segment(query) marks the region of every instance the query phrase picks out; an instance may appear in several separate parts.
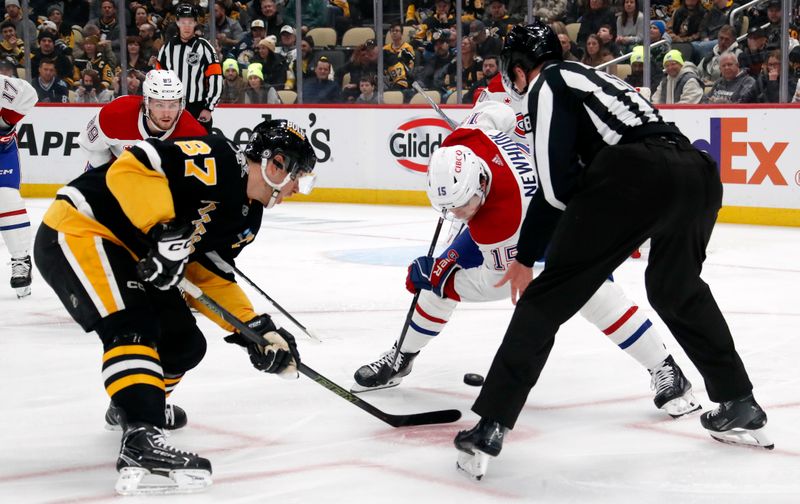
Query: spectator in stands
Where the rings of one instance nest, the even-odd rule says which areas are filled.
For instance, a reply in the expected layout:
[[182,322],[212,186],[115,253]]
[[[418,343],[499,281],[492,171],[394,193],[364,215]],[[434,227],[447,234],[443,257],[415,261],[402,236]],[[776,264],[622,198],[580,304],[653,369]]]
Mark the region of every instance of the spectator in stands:
[[638,0],[624,0],[623,8],[616,19],[616,42],[619,47],[621,52],[626,53],[630,52],[633,47],[642,43],[644,31],[644,15],[641,11]]
[[112,50],[115,54],[119,51],[120,43],[119,25],[117,17],[116,5],[113,0],[101,0],[100,5],[100,16],[88,22],[97,26],[100,30],[99,41],[110,41]]
[[681,6],[675,11],[668,29],[672,42],[672,48],[680,51],[684,59],[688,59],[692,58],[693,52],[693,47],[691,43],[700,40],[700,26],[707,11],[703,6],[699,0],[681,0]]
[[[215,24],[215,35],[221,46],[223,53],[227,53],[234,49],[244,37],[245,33],[238,21],[232,19],[227,15],[225,7],[222,3],[216,2],[213,5],[213,21]],[[208,27],[212,21],[210,19]]]
[[800,78],[800,46],[794,46],[790,51],[788,56],[789,64],[789,74],[797,78]]
[[328,0],[328,4],[327,8],[328,18],[326,25],[334,28],[340,38],[352,24],[351,21],[350,6],[348,0]]
[[84,26],[88,23],[90,15],[90,8],[89,3],[85,0],[62,0],[60,2],[63,6],[63,23],[70,27],[77,25],[78,26]]
[[434,10],[419,26],[415,38],[418,41],[430,40],[431,35],[437,31],[447,30],[450,34],[450,28],[453,28],[452,32],[455,32],[455,18],[453,12],[451,0],[435,0],[434,6]]
[[728,52],[721,55],[719,60],[721,77],[703,98],[700,103],[726,104],[737,103],[753,103],[757,101],[758,97],[758,92],[755,79],[749,75],[744,71],[740,71],[737,57],[732,53]]
[[[762,103],[780,103],[781,50],[773,50],[769,53],[767,61],[757,79],[758,101]],[[791,75],[787,81],[788,97],[790,101],[797,87],[798,81],[797,76]]]
[[153,66],[159,50],[163,44],[163,40],[156,36],[156,26],[149,22],[141,25],[138,32],[140,38],[142,42],[141,47],[141,53],[143,58],[148,61],[149,66]]
[[417,77],[421,82],[424,89],[440,89],[444,88],[444,81],[447,69],[455,53],[449,46],[449,30],[440,30],[432,33],[432,51],[426,51],[423,55],[423,66],[422,70],[417,72]]
[[51,61],[55,64],[58,79],[62,79],[66,77],[71,77],[72,71],[72,64],[69,59],[55,44],[55,36],[48,32],[43,32],[38,35],[39,48],[33,51],[31,57],[32,77],[38,77],[38,63],[42,60],[46,59]]
[[128,25],[127,30],[128,33],[138,33],[139,27],[145,23],[150,22],[149,14],[146,6],[138,3],[131,3],[131,14]]
[[631,69],[631,73],[623,80],[635,88],[642,88],[644,85],[643,73],[644,63],[644,47],[640,45],[632,47],[631,52],[630,61]]
[[145,74],[152,69],[152,67],[147,59],[143,56],[141,51],[142,47],[142,39],[138,36],[126,36],[127,60],[127,69],[135,69],[140,71]]
[[613,58],[621,55],[619,48],[615,43],[616,37],[613,35],[611,26],[607,25],[602,25],[599,29],[596,35],[601,45],[601,49],[609,53]]
[[739,67],[749,73],[749,75],[756,77],[761,73],[761,70],[768,57],[767,40],[766,32],[762,28],[756,27],[752,27],[748,32],[746,45],[743,50],[738,56]]
[[265,33],[271,35],[279,36],[280,30],[287,22],[284,17],[278,12],[278,8],[275,0],[253,0],[250,10],[251,16],[251,30],[253,21],[257,20],[261,20],[264,24]]
[[[558,21],[562,20],[567,8],[567,0],[535,0],[533,6],[533,15],[549,22]],[[527,11],[527,6],[525,10]]]
[[[603,48],[599,38],[596,34],[590,34],[585,42],[584,55],[581,62],[589,66],[596,67],[613,59],[613,57],[607,50]],[[613,73],[612,69],[606,66],[603,70],[608,73]]]
[[[329,15],[328,10],[328,2],[325,0],[302,0],[301,19],[301,23],[304,29],[308,28],[323,27],[328,26]],[[283,12],[284,18],[288,24],[295,26],[295,0],[287,0]]]
[[[301,60],[300,67],[304,81],[314,77],[314,68],[311,64],[314,52],[314,42],[312,37],[306,35],[301,42]],[[297,59],[290,66],[289,71],[284,89],[295,89],[297,70]]]
[[[136,70],[130,70],[125,74],[127,89],[127,95],[133,95],[142,96],[142,83],[145,79],[145,75]],[[122,77],[122,72],[120,71],[115,73],[112,83],[112,88],[115,96],[123,96],[122,92],[120,80]]]
[[562,56],[565,61],[579,61],[579,58],[572,52],[572,48],[573,44],[568,35],[564,34],[558,34],[559,42],[561,43],[562,51]]
[[510,27],[518,23],[522,20],[517,16],[512,16],[508,13],[506,0],[490,0],[489,4],[488,13],[484,18],[484,22],[487,28],[496,32],[499,37],[504,38]]
[[281,56],[275,53],[275,42],[270,35],[258,42],[257,53],[251,61],[251,65],[254,63],[261,65],[261,78],[265,81],[268,86],[273,87],[277,90],[284,90],[287,77],[288,64],[285,59]]
[[364,75],[359,80],[359,84],[358,84],[360,93],[354,102],[361,104],[378,104],[378,98],[375,92],[376,84],[375,77],[371,75]]
[[244,103],[244,94],[247,84],[241,76],[238,64],[236,60],[229,58],[224,61],[222,66],[224,79],[223,86],[223,91],[219,103],[224,104],[239,104]]
[[296,37],[295,29],[289,25],[284,25],[280,31],[279,45],[276,48],[276,53],[284,57],[289,65],[293,63],[297,56]]
[[[589,36],[597,33],[602,25],[616,26],[616,20],[614,15],[608,7],[606,0],[589,0],[589,8],[583,15],[580,22],[580,27],[577,38],[578,45],[584,45]],[[611,34],[616,38],[616,32]]]
[[105,103],[109,102],[114,98],[114,94],[111,90],[107,89],[101,84],[98,72],[92,69],[87,69],[82,73],[81,80],[77,88],[75,102],[80,103]]
[[75,59],[73,67],[73,82],[79,81],[81,73],[89,66],[99,72],[101,81],[108,85],[112,84],[115,73],[115,66],[110,63],[105,59],[104,55],[98,52],[98,45],[100,42],[96,36],[91,36],[84,39],[82,46],[84,57],[79,59]]
[[25,23],[27,30],[27,40],[29,47],[33,47],[37,34],[37,27],[30,19],[22,15],[22,13],[19,0],[5,0],[5,9],[6,15],[5,19],[10,21],[14,24],[17,33],[20,38],[22,38],[23,31],[22,24]]
[[263,19],[253,19],[250,25],[250,31],[244,35],[232,52],[239,64],[246,65],[256,56],[256,49],[261,40],[267,36],[267,31]]
[[76,44],[76,31],[78,35],[80,33],[77,29],[73,30],[71,26],[64,22],[63,16],[63,12],[59,4],[52,4],[47,9],[47,20],[53,23],[57,37],[56,43],[62,41],[68,50],[64,53],[70,55]]
[[0,30],[2,33],[2,42],[0,42],[0,57],[4,60],[9,57],[13,58],[20,66],[23,62],[25,53],[23,40],[17,37],[16,28],[13,22],[6,20],[0,23]]
[[[472,39],[468,37],[463,37],[461,45],[462,83],[462,90],[468,90],[483,77],[482,69],[483,65],[483,60],[477,54]],[[458,54],[451,61],[447,68],[445,80],[445,91],[442,101],[446,100],[448,94],[456,91],[457,87],[457,62]]]
[[306,79],[303,86],[303,99],[304,103],[339,103],[341,100],[341,94],[339,86],[333,81],[329,79],[331,68],[331,64],[326,57],[323,56],[318,60],[314,69],[315,77]]
[[[730,14],[739,5],[735,2],[728,3],[728,0],[712,0],[712,5],[705,14],[701,22],[700,29],[700,39],[696,41],[692,42],[695,60],[699,60],[705,57],[712,49],[717,41],[717,36],[721,26],[730,25]],[[741,31],[741,16],[734,20],[734,29],[737,34]]]
[[249,104],[277,104],[281,103],[280,99],[275,89],[264,81],[264,76],[262,70],[262,65],[259,63],[252,63],[248,66],[247,73],[247,86],[244,93],[244,103]]
[[664,56],[663,63],[666,75],[659,84],[651,99],[654,104],[690,104],[699,103],[704,93],[704,85],[698,75],[696,66],[690,61],[684,61],[682,54],[678,49],[672,49]]
[[663,40],[665,43],[656,47],[652,47],[650,52],[651,56],[650,60],[651,64],[651,90],[655,90],[657,85],[663,77],[663,60],[664,56],[671,48],[671,38],[666,30],[666,25],[664,21],[657,20],[650,23],[650,43],[654,44]]
[[403,33],[403,27],[399,22],[395,22],[389,27],[390,42],[383,47],[384,67],[384,72],[388,85],[388,90],[404,92],[408,101],[413,96],[414,92],[411,86],[415,60],[415,51],[409,43],[403,41],[402,37]]
[[69,91],[66,83],[58,78],[55,62],[47,59],[39,59],[38,64],[37,73],[38,77],[34,78],[31,83],[37,92],[40,103],[67,103],[69,100]]
[[479,56],[484,59],[489,56],[498,56],[503,46],[503,41],[491,30],[487,29],[484,23],[478,19],[470,23],[469,27],[469,35],[476,47],[476,51]]
[[782,9],[781,0],[769,0],[766,9],[766,16],[769,26],[765,29],[767,36],[767,48],[771,50],[780,48],[782,31],[781,27]]
[[742,52],[738,45],[734,28],[729,25],[724,25],[718,32],[717,38],[718,42],[707,56],[702,59],[698,67],[699,74],[706,84],[712,84],[720,78],[719,59],[721,55],[730,52],[737,56]]
[[462,102],[466,103],[474,103],[478,98],[484,88],[488,87],[489,83],[498,73],[498,65],[497,56],[488,56],[483,58],[482,71],[483,77],[470,87],[469,91]]
[[377,62],[379,54],[379,50],[373,38],[363,44],[355,48],[348,63],[343,67],[341,72],[342,76],[349,74],[350,78],[349,83],[343,86],[342,95],[345,102],[352,102],[356,100],[360,93],[360,80],[364,77],[374,78],[377,73]]
[[17,64],[15,59],[11,57],[0,58],[0,74],[9,77],[13,77],[18,78],[17,68]]

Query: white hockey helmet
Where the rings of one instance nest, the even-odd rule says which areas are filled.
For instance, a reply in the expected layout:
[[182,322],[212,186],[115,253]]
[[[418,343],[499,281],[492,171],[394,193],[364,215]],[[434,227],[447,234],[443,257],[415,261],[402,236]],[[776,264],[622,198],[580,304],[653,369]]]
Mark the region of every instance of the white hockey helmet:
[[469,148],[461,145],[438,148],[431,156],[427,172],[427,193],[432,206],[439,211],[446,215],[449,210],[467,205],[475,194],[481,197],[481,205],[486,195],[481,186],[482,177],[488,184],[490,175],[487,165]]
[[143,86],[143,94],[146,99],[173,100],[181,100],[183,103],[184,95],[184,90],[182,82],[172,70],[165,70],[152,70],[147,73]]

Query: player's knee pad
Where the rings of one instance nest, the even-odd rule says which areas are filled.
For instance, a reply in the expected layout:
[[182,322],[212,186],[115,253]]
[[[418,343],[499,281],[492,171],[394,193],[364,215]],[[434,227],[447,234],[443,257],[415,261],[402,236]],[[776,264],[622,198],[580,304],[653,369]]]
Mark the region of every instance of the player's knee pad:
[[0,213],[22,209],[24,209],[24,202],[18,189],[11,187],[6,187],[0,186]]
[[171,374],[182,374],[196,367],[203,359],[207,349],[206,339],[198,327],[194,326],[184,328],[180,333],[164,333],[159,343],[159,351],[165,372]]
[[160,330],[158,325],[150,314],[146,314],[139,310],[121,310],[101,319],[93,328],[99,336],[107,350],[112,347],[128,344],[136,344],[143,345],[153,348],[157,348],[160,335]]

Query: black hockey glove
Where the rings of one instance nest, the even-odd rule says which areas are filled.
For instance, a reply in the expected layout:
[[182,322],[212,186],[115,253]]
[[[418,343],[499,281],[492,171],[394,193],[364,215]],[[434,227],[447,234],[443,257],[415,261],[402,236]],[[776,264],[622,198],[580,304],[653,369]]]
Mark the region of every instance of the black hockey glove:
[[195,228],[189,224],[178,224],[174,222],[155,224],[148,234],[153,244],[147,255],[137,263],[137,273],[140,279],[150,283],[161,290],[167,290],[175,285],[182,279],[184,268],[190,254],[193,233]]
[[294,379],[298,377],[297,367],[300,362],[300,356],[293,336],[285,329],[277,327],[268,315],[262,314],[248,322],[247,326],[262,337],[265,341],[265,345],[255,344],[238,333],[232,334],[224,338],[226,342],[239,345],[245,348],[249,354],[252,365],[257,369],[264,372],[279,374],[282,378]]

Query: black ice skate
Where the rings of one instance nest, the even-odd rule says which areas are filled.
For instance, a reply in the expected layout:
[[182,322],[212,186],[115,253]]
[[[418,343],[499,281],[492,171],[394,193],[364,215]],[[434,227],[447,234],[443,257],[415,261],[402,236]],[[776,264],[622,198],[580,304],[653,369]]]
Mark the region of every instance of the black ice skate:
[[[187,425],[187,416],[185,412],[182,408],[168,403],[165,407],[165,419],[164,428],[167,430],[177,430]],[[124,430],[126,424],[124,412],[111,401],[105,415],[106,429],[114,431]]]
[[369,364],[362,366],[355,372],[354,377],[356,383],[351,387],[351,392],[357,393],[365,391],[385,389],[399,385],[403,378],[411,372],[414,359],[419,355],[419,352],[413,353],[406,353],[401,351],[398,355],[394,368],[387,383],[383,384],[379,383],[379,377],[381,369],[385,366],[389,366],[394,355],[396,346],[396,342],[390,351],[383,353],[379,359]]
[[10,281],[11,287],[15,289],[18,298],[22,298],[30,295],[31,291],[32,274],[31,271],[31,258],[29,255],[21,258],[12,258],[11,262],[12,270]]
[[[211,484],[211,466],[210,461],[195,454],[179,450],[166,443],[164,432],[148,423],[130,423],[123,434],[120,454],[116,464],[120,475],[115,488],[120,495],[158,495],[199,491]],[[147,482],[141,481],[147,476],[151,476]]]
[[460,431],[455,438],[454,443],[459,452],[457,463],[457,469],[473,480],[480,481],[485,474],[488,467],[489,457],[496,457],[501,452],[504,437],[509,430],[498,422],[482,418],[477,425],[468,431]]
[[692,394],[691,385],[670,354],[666,359],[659,364],[656,368],[649,370],[651,375],[651,388],[657,392],[654,398],[654,404],[674,418],[699,410],[701,406]]
[[774,449],[774,444],[765,433],[765,426],[767,422],[767,415],[751,395],[732,401],[721,402],[713,411],[703,413],[700,420],[703,427],[708,430],[710,435],[715,439],[721,442],[738,445],[753,446],[770,450]]

